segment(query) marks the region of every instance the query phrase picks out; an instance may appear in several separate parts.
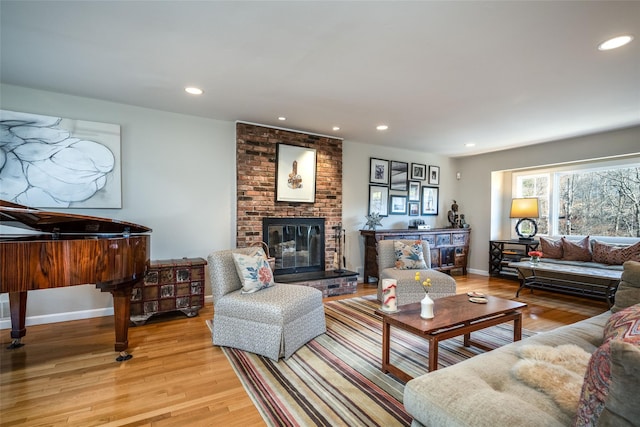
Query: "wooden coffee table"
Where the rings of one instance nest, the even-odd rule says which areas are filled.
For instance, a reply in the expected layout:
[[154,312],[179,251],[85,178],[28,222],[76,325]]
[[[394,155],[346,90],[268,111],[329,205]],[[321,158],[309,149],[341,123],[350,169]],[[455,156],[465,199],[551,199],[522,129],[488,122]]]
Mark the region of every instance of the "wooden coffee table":
[[434,319],[425,320],[420,317],[420,302],[398,307],[398,313],[387,313],[379,309],[374,312],[382,317],[383,324],[382,349],[382,372],[391,373],[401,380],[406,382],[414,378],[390,363],[390,338],[391,326],[395,327],[425,338],[429,341],[428,368],[429,372],[436,371],[438,363],[438,342],[460,335],[464,335],[464,346],[468,347],[472,344],[487,351],[492,349],[471,340],[471,333],[485,328],[510,321],[514,321],[514,341],[521,340],[522,324],[522,314],[519,310],[527,306],[527,304],[496,297],[487,296],[488,303],[484,304],[470,302],[466,294],[434,299],[434,309],[435,315]]

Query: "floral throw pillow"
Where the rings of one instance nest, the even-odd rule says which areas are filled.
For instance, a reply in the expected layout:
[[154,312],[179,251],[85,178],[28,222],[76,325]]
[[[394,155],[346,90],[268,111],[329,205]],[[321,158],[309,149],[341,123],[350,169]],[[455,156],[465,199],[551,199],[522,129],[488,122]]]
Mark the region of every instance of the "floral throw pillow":
[[396,258],[395,268],[400,269],[427,269],[427,267],[424,259],[422,242],[418,240],[411,244],[407,244],[401,241],[394,241],[394,247]]
[[242,282],[242,293],[252,293],[274,285],[273,273],[266,258],[262,249],[258,249],[253,256],[239,253],[233,253],[233,257],[237,272]]
[[589,236],[587,236],[579,241],[571,241],[562,236],[563,258],[561,258],[565,260],[580,261],[587,261],[587,262],[592,260],[592,256],[590,251]]

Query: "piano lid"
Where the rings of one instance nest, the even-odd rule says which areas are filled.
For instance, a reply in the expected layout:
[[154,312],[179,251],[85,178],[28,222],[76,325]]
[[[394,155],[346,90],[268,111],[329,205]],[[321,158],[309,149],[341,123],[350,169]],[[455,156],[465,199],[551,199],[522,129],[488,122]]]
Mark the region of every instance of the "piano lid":
[[0,224],[13,227],[59,234],[129,234],[151,232],[150,228],[140,225],[112,219],[65,213],[44,211],[5,201],[0,199]]

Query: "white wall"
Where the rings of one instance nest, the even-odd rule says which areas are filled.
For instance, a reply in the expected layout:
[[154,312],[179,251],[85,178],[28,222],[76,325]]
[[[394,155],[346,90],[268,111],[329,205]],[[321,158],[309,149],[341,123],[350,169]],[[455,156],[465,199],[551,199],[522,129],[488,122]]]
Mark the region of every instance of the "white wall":
[[[382,227],[377,229],[390,229],[407,228],[411,219],[422,219],[433,228],[444,227],[448,225],[447,214],[454,199],[458,200],[460,213],[466,213],[472,207],[461,202],[457,193],[456,171],[452,165],[452,159],[427,153],[373,145],[344,140],[343,147],[343,226],[346,232],[346,247],[347,269],[361,273],[364,261],[364,241],[359,231],[365,228],[368,209],[370,157],[436,166],[440,166],[439,203],[438,216],[425,216],[389,215],[381,220]],[[390,194],[403,194],[391,190]],[[424,180],[423,185],[428,183]]]
[[[459,202],[471,207],[466,217],[472,228],[472,234],[470,252],[470,271],[487,275],[489,258],[488,253],[489,241],[493,238],[509,238],[498,234],[504,233],[504,222],[496,229],[496,218],[492,218],[492,205],[495,212],[506,212],[500,205],[500,200],[495,198],[509,199],[510,195],[492,193],[492,172],[553,165],[622,156],[640,156],[640,127],[625,129],[529,146],[521,148],[455,159],[453,161],[454,168],[463,171],[457,192],[460,196]],[[496,183],[501,181],[504,189],[510,188],[510,183],[505,183],[505,177],[495,173],[493,179]],[[492,224],[495,235],[492,235]],[[504,221],[509,221],[506,215]]]
[[[2,109],[116,124],[121,126],[122,184],[123,209],[72,209],[67,212],[119,219],[151,227],[151,259],[160,259],[189,257],[206,257],[210,251],[235,246],[235,123],[172,113],[6,85],[2,85],[0,103]],[[28,324],[43,323],[112,313],[112,300],[110,294],[102,294],[92,285],[29,292],[27,308]],[[0,327],[9,327],[9,321],[0,322]],[[210,295],[210,286],[207,282],[207,295]]]

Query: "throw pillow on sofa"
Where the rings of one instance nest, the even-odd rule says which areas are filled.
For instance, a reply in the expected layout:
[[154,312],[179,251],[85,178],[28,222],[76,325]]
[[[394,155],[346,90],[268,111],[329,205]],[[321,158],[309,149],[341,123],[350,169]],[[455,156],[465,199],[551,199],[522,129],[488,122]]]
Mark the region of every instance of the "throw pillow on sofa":
[[273,274],[268,261],[262,249],[257,249],[253,255],[248,255],[240,253],[233,253],[233,257],[236,269],[242,283],[242,293],[252,293],[274,285]]
[[[628,359],[633,362],[634,357],[628,357],[628,347],[618,344],[622,342],[629,343],[632,347],[640,345],[640,304],[636,304],[614,314],[608,319],[603,329],[603,343],[592,355],[586,372],[575,422],[575,426],[600,426],[599,418],[609,403],[610,390],[615,387],[618,393],[621,387],[627,389],[626,380],[620,378],[628,370],[640,372],[640,367],[624,366]],[[635,406],[631,401],[621,403],[618,394],[613,393],[615,397],[611,398],[613,405],[607,416],[616,417],[625,410],[625,405]],[[627,398],[638,394],[628,394]],[[636,383],[635,388],[640,389]],[[626,424],[616,424],[621,426]]]
[[621,279],[615,294],[615,302],[611,310],[614,313],[631,306],[640,303],[640,262],[630,261],[626,261],[623,265],[623,271]]
[[548,239],[543,237],[540,237],[541,252],[543,253],[543,257],[547,258],[556,259],[561,259],[563,256],[563,248],[561,239],[555,240]]
[[561,238],[563,251],[563,258],[561,258],[565,260],[578,261],[591,261],[592,257],[590,249],[589,236],[587,236],[579,241],[571,241],[563,237]]
[[395,240],[394,243],[394,249],[396,256],[395,268],[400,269],[427,269],[427,267],[424,259],[422,242],[418,240],[411,244],[406,244],[403,242]]
[[636,261],[640,261],[640,242],[630,245],[622,246],[605,244],[594,240],[593,245],[593,252],[592,256],[594,262],[602,263],[612,265],[621,265],[626,261],[631,260]]
[[[617,426],[615,427],[630,426],[639,418],[627,418],[627,423],[620,423],[619,417],[624,417],[629,414],[639,412],[634,400],[638,396],[640,368],[637,364],[640,359],[640,355],[636,354],[639,342],[636,338],[628,340],[612,340],[605,343],[594,352],[589,363],[574,424],[575,427]],[[600,418],[603,413],[605,415],[601,422]],[[630,378],[625,377],[630,374]]]
[[603,343],[616,339],[635,339],[640,341],[640,303],[639,303],[612,314],[607,321],[603,330]]
[[605,405],[598,420],[598,427],[617,427],[638,425],[640,418],[640,407],[637,403],[640,395],[640,347],[638,342],[628,342],[624,340],[615,340],[610,342],[611,352],[611,382]]

